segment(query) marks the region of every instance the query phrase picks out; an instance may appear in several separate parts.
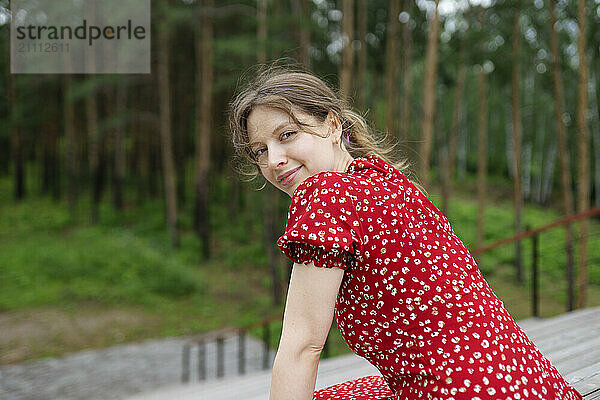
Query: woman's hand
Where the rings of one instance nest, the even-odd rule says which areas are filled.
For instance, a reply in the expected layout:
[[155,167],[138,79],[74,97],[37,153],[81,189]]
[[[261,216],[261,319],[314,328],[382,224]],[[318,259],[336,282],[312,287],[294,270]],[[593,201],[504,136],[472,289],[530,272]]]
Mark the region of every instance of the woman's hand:
[[271,384],[270,400],[312,400],[315,384],[319,357],[330,329],[339,288],[345,271],[338,268],[318,268],[311,263],[306,265],[302,264],[294,264],[287,296],[281,339],[273,367],[273,374]]

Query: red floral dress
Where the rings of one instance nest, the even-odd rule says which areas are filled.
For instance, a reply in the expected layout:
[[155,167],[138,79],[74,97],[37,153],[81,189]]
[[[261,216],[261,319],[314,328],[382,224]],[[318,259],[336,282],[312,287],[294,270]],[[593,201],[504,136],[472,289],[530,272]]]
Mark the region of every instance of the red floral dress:
[[295,263],[314,262],[316,267],[343,268],[345,272],[336,303],[335,315],[339,330],[350,348],[378,368],[383,377],[367,377],[337,385],[315,392],[314,399],[504,399],[582,399],[581,395],[568,384],[514,321],[483,278],[472,256],[441,213],[402,173],[379,158],[373,156],[353,160],[346,173],[324,172],[307,179],[295,190],[289,210],[286,231],[277,241],[281,250]]

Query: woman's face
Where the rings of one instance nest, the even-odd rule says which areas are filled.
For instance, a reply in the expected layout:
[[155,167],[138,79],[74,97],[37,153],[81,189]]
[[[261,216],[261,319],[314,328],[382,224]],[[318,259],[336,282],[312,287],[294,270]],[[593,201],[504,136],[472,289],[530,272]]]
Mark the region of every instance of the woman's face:
[[308,125],[316,134],[312,134],[303,130],[293,122],[292,118],[286,112],[270,107],[261,105],[256,107],[250,114],[247,121],[247,126],[250,142],[250,148],[258,162],[261,174],[273,185],[291,196],[298,185],[307,178],[323,171],[344,171],[345,166],[341,165],[342,157],[342,151],[338,143],[341,133],[341,127],[333,121],[330,114],[323,123],[316,118],[300,111],[294,113],[295,117],[301,122]]

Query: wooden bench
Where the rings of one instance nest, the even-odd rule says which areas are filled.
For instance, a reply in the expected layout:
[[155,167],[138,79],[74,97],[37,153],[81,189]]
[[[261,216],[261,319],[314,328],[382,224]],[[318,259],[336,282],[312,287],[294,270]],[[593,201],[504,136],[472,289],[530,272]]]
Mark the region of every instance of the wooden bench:
[[518,322],[527,334],[545,356],[549,358],[569,383],[573,385],[587,400],[592,399],[600,400],[600,308],[591,308],[568,313],[549,319],[530,319]]
[[[572,312],[548,319],[529,319],[518,322],[528,335],[540,349],[553,363],[565,378],[570,383],[584,396],[585,400],[600,400],[600,307]],[[132,397],[128,400],[163,400],[175,398],[179,400],[221,400],[241,398],[245,400],[262,400],[268,396],[271,371],[254,372],[241,376],[232,376],[168,388]],[[368,375],[378,375],[378,371],[365,360],[351,354],[320,361],[316,389]],[[207,336],[193,338],[188,344],[193,344],[203,340],[214,339],[223,332],[218,332]]]

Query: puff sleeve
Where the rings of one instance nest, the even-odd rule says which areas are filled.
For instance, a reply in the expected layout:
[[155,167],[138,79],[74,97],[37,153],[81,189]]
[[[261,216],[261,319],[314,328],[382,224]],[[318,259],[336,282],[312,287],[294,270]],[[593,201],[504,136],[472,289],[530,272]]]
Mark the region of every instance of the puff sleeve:
[[354,259],[360,251],[360,226],[354,206],[354,202],[349,190],[351,179],[347,175],[339,173],[325,172],[306,179],[296,190],[293,196],[289,210],[285,233],[278,239],[277,244],[287,257],[296,263],[305,263],[314,262],[315,266],[327,268],[336,267],[344,270],[353,265]]

